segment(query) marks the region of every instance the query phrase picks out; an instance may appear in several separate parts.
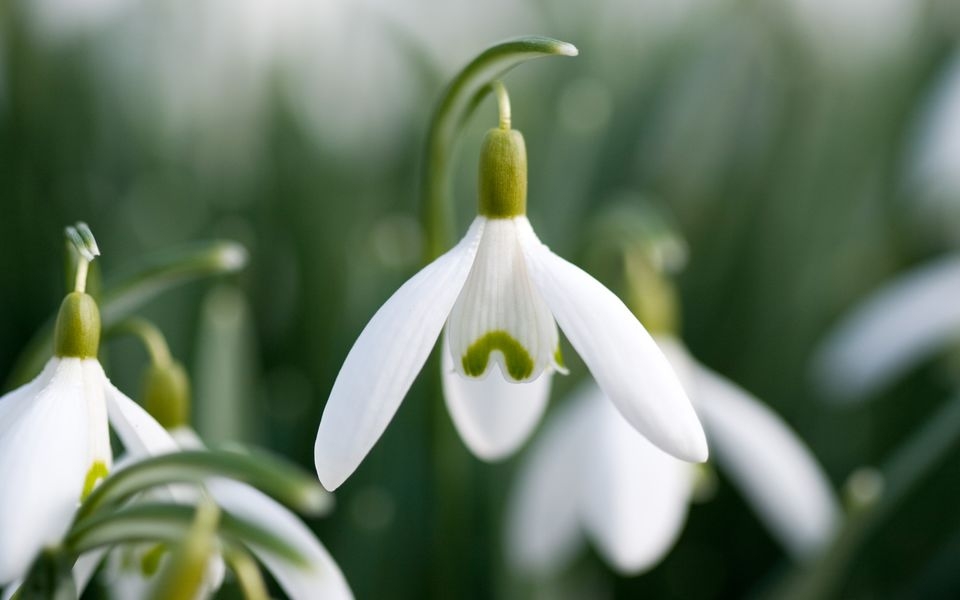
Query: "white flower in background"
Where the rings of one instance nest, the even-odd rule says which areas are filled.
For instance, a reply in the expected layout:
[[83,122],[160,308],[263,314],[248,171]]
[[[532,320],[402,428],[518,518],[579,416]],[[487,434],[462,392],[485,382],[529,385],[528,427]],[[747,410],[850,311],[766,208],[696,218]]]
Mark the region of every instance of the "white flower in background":
[[910,209],[918,211],[924,225],[945,235],[955,241],[960,241],[960,158],[960,52],[955,52],[953,57],[947,65],[930,97],[924,104],[916,130],[912,151],[908,156],[908,173],[912,192],[903,195],[910,204]]
[[842,319],[814,355],[813,370],[815,381],[837,400],[858,400],[869,396],[905,373],[937,350],[960,339],[960,304],[956,300],[960,295],[960,255],[951,255],[915,269],[886,284]]
[[[552,417],[522,466],[508,507],[506,536],[508,555],[516,569],[539,577],[556,573],[582,547],[586,533],[601,554],[616,571],[630,575],[651,568],[671,549],[682,528],[693,493],[697,467],[668,456],[645,440],[611,408],[602,391],[591,382],[586,384]],[[831,540],[839,519],[839,507],[828,481],[808,449],[778,416],[747,392],[695,362],[677,339],[663,338],[658,341],[680,375],[700,415],[719,467],[726,472],[772,533],[795,558],[802,559],[815,553]]]
[[[264,564],[292,600],[331,599],[349,599],[353,596],[341,571],[327,551],[307,526],[288,509],[265,494],[246,484],[216,477],[205,483],[205,487],[216,504],[227,513],[260,526],[283,539],[304,557],[307,567],[296,565],[267,548],[251,545],[250,550],[257,559]],[[182,450],[196,450],[204,447],[196,433],[188,427],[182,426],[168,432],[142,408],[129,398],[117,402],[111,415],[118,435],[127,449],[129,464],[144,458]],[[142,561],[132,562],[123,558],[128,549],[120,549],[107,561],[107,583],[117,588],[111,591],[116,598],[142,597],[131,594],[151,587],[154,568],[145,574]],[[222,561],[216,561],[208,570],[207,597],[212,596],[222,580]],[[82,589],[103,557],[101,553],[83,563],[84,574],[74,573]],[[173,488],[178,501],[190,502],[196,498],[189,489]],[[132,555],[143,557],[145,548],[138,548]],[[162,561],[164,555],[152,557]]]
[[327,489],[335,489],[353,472],[383,432],[422,367],[441,332],[446,327],[443,376],[446,400],[464,441],[480,458],[498,459],[515,449],[529,434],[543,412],[553,371],[560,369],[558,324],[600,385],[628,422],[657,446],[680,459],[699,462],[707,458],[707,445],[700,423],[668,361],[629,309],[611,292],[584,271],[553,253],[538,239],[526,217],[526,154],[520,133],[509,129],[509,116],[499,128],[488,132],[481,152],[479,214],[460,243],[407,281],[375,314],[351,349],[336,379],[319,426],[315,457],[319,478]]

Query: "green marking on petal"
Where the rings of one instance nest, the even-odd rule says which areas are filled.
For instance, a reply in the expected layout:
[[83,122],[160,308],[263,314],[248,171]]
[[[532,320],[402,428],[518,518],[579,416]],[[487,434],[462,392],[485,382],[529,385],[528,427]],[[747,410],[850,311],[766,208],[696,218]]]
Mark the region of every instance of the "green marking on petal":
[[564,362],[560,346],[558,345],[555,351],[553,356],[555,365],[560,369],[565,370],[566,366]]
[[495,330],[487,333],[470,345],[466,353],[462,358],[463,369],[466,374],[473,377],[479,377],[486,371],[490,353],[496,350],[500,351],[504,357],[508,374],[515,380],[522,380],[527,378],[533,373],[534,361],[530,354],[517,340],[504,330]]
[[81,499],[82,502],[89,496],[98,482],[108,476],[109,472],[104,461],[96,460],[88,471],[85,478]]
[[140,570],[144,577],[150,577],[158,571],[162,560],[167,551],[167,546],[161,543],[153,547],[142,556],[140,563]]

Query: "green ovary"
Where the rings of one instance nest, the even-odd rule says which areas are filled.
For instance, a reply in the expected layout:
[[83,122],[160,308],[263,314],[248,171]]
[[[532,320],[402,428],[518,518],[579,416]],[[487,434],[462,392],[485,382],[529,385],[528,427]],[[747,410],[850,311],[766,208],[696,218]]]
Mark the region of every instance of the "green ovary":
[[158,544],[146,552],[141,559],[140,570],[144,577],[149,577],[155,574],[159,569],[160,564],[167,550],[166,544]]
[[500,351],[503,356],[507,371],[511,378],[517,381],[527,379],[533,373],[534,363],[533,359],[527,350],[513,337],[504,330],[495,330],[487,333],[471,344],[466,353],[462,358],[462,364],[464,371],[470,377],[480,377],[486,370],[491,352]]
[[97,483],[102,479],[108,476],[109,472],[104,462],[97,460],[93,464],[88,471],[85,478],[83,489],[81,497],[81,501],[85,500],[93,490]]

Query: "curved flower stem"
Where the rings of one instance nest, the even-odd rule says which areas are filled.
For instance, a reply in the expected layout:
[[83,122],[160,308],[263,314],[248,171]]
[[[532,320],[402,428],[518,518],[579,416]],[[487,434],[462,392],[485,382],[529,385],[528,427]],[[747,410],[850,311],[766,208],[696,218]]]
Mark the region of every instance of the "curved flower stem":
[[848,569],[871,535],[894,511],[900,504],[960,442],[960,394],[932,416],[920,430],[900,446],[879,472],[880,487],[873,497],[859,503],[852,508],[845,523],[831,545],[814,563],[805,567],[801,566],[787,575],[786,579],[765,597],[793,600],[808,600],[837,597]]
[[[194,244],[149,255],[138,261],[134,267],[106,284],[101,297],[97,298],[104,329],[111,327],[134,310],[157,295],[179,285],[196,279],[239,271],[247,263],[247,251],[242,245],[227,240]],[[55,314],[40,328],[22,352],[6,382],[6,389],[12,389],[27,382],[40,372],[52,349]]]
[[455,142],[465,120],[490,90],[490,84],[512,68],[528,60],[548,56],[576,56],[579,50],[571,44],[543,36],[526,36],[492,46],[478,56],[457,75],[446,90],[431,118],[424,160],[421,170],[422,217],[426,241],[426,258],[428,263],[452,245],[453,210],[447,197],[450,185],[449,162]]
[[141,317],[134,317],[119,322],[107,331],[108,336],[126,334],[134,336],[142,342],[148,353],[153,364],[159,366],[170,366],[172,358],[165,338],[161,330],[151,322]]

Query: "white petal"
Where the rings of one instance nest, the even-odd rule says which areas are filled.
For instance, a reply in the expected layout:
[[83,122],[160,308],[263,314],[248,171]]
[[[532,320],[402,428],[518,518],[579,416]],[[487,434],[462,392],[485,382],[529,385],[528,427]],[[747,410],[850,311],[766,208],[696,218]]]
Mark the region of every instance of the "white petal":
[[617,571],[624,574],[635,574],[655,566],[673,546],[684,524],[692,491],[693,467],[663,452],[640,435],[614,408],[598,388],[591,385],[589,390],[577,400],[587,406],[591,439],[581,448],[585,454],[584,479],[581,483],[583,519],[600,552]]
[[111,384],[108,384],[106,397],[108,413],[110,422],[124,446],[131,455],[139,457],[156,456],[177,451],[178,447],[171,435],[143,408]]
[[743,390],[702,366],[698,371],[697,403],[718,461],[773,533],[795,557],[805,557],[815,553],[831,540],[838,524],[840,511],[828,479],[807,447],[774,412]]
[[531,381],[556,364],[559,339],[556,324],[540,293],[530,280],[518,237],[517,223],[522,219],[487,219],[470,273],[449,317],[446,334],[453,365],[462,376],[484,377],[496,363],[504,375],[513,381]]
[[561,328],[584,361],[600,387],[632,425],[658,447],[680,459],[695,462],[704,462],[708,455],[706,440],[696,414],[669,363],[650,336],[626,306],[611,292],[584,271],[554,254],[537,239],[527,222],[525,227],[517,227],[523,233],[521,240],[531,275]]
[[72,571],[75,584],[78,595],[82,596],[90,581],[107,554],[108,548],[98,548],[80,556],[75,563]]
[[315,446],[315,461],[320,480],[328,490],[334,490],[353,472],[383,432],[422,367],[434,345],[469,272],[483,228],[483,219],[477,218],[464,239],[454,248],[423,269],[403,285],[377,312],[357,339],[340,370],[323,413]]
[[88,408],[84,393],[83,371],[80,359],[51,359],[40,375],[30,383],[0,398],[0,586],[22,577],[36,555],[44,546],[58,543],[69,526],[80,500],[89,466]]
[[508,500],[505,539],[507,543],[506,554],[511,565],[517,570],[531,575],[543,577],[555,574],[568,562],[582,545],[583,538],[579,525],[579,489],[582,477],[580,456],[590,440],[585,431],[582,404],[570,401],[548,418],[543,430],[527,454],[516,477]]
[[110,443],[109,428],[105,397],[108,380],[98,360],[94,359],[86,359],[81,361],[81,368],[83,377],[84,395],[87,404],[88,416],[89,455],[88,464],[100,463],[109,471],[112,467],[112,451]]
[[465,377],[456,371],[445,341],[441,361],[443,391],[446,404],[457,429],[468,448],[479,458],[489,461],[501,460],[514,453],[527,439],[541,418],[546,407],[549,395],[552,373],[545,372],[532,382],[517,383],[506,380],[497,367],[483,379]]
[[887,284],[842,320],[816,354],[813,366],[816,379],[831,394],[840,399],[855,399],[869,395],[899,376],[937,349],[956,339],[960,330],[960,282],[960,255],[954,255],[913,271]]
[[271,572],[277,581],[292,600],[308,600],[319,598],[335,600],[353,598],[352,594],[342,572],[316,537],[293,513],[261,492],[247,485],[224,479],[217,479],[208,482],[208,489],[215,500],[227,512],[260,525],[286,541],[303,555],[309,565],[306,569],[292,565],[284,559],[257,545],[251,545],[251,549],[257,557]]

